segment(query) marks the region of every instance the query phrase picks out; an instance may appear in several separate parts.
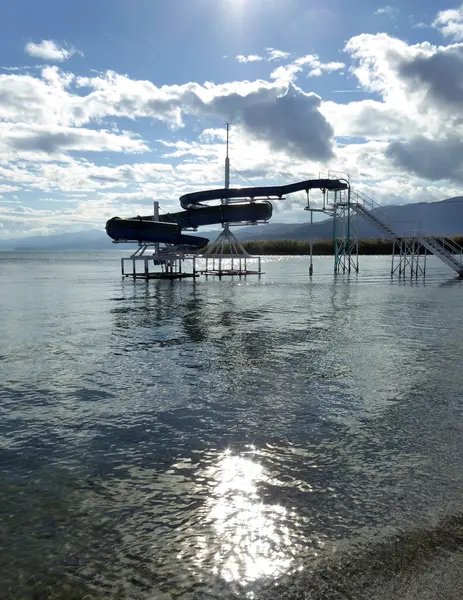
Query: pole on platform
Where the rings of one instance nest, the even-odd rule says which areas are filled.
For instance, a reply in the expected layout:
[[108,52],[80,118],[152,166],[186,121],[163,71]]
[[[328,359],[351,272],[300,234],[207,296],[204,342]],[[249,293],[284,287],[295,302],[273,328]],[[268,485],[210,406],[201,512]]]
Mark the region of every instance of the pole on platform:
[[[224,175],[224,185],[225,189],[229,189],[230,185],[230,171],[229,148],[229,135],[231,122],[226,122],[226,153]],[[223,229],[227,232],[229,231],[229,224],[227,223],[223,225]],[[229,202],[228,198],[222,201],[226,206]],[[221,260],[220,262],[220,269],[221,267]]]
[[[153,202],[154,216],[154,221],[157,222],[159,221],[159,204],[158,200]],[[154,244],[155,251],[154,253],[156,258],[159,258],[160,253],[159,250],[159,241]]]
[[[225,188],[229,190],[230,184],[230,171],[229,150],[229,137],[230,127],[231,123],[227,122],[226,123],[226,147],[225,170]],[[225,203],[228,203],[228,200],[226,200]]]
[[313,228],[312,230],[313,222],[313,211],[310,211],[310,223],[311,227],[310,234],[310,238],[309,242],[310,248],[310,256],[309,275],[312,276],[313,274],[313,242],[312,238]]

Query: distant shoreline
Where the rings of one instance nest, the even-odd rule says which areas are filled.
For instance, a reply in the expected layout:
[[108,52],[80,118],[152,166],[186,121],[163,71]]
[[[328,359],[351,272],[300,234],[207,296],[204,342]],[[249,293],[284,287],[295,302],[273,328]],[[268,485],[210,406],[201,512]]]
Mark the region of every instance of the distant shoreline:
[[[310,241],[304,240],[253,240],[239,243],[252,255],[310,255]],[[98,252],[116,250],[125,250],[130,253],[138,248],[137,244],[117,245],[108,244],[105,248],[91,245],[81,247],[69,247],[57,245],[52,247],[22,246],[7,248],[0,248],[0,252],[4,253],[19,252],[23,253],[32,252]],[[393,241],[382,238],[359,239],[359,246],[358,250],[360,255],[391,255],[393,250]],[[335,253],[333,239],[322,239],[312,241],[312,254],[320,256],[331,256]],[[445,240],[450,240],[463,247],[463,235],[457,236],[442,236]],[[208,246],[201,251],[200,255],[206,253]]]
[[[252,240],[254,241],[241,242],[242,246],[252,255],[310,255],[310,241],[286,240]],[[361,255],[391,255],[393,250],[393,241],[374,237],[373,239],[359,239],[358,252]],[[324,240],[317,240],[312,242],[312,254],[322,256],[332,256],[334,253],[334,243],[332,239],[326,239]],[[463,246],[463,235],[459,236],[445,236],[443,239],[451,240],[459,245]],[[208,247],[202,251],[206,252]]]

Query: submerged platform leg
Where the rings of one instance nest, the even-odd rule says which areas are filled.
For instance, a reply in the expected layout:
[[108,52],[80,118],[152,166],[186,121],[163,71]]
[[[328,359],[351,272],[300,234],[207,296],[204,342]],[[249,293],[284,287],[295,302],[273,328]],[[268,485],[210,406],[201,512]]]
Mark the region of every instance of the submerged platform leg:
[[[125,257],[121,258],[121,273],[123,277],[131,277],[134,279],[169,279],[194,278],[199,276],[196,267],[196,256],[192,254],[186,254],[170,247],[160,249],[154,248],[152,244],[139,245],[141,246],[129,257]],[[126,268],[125,261],[132,261],[132,268],[128,272]],[[190,261],[192,268],[187,270],[185,266]],[[137,264],[142,261],[142,268],[138,269]]]
[[[207,276],[212,275],[220,277],[225,276],[244,276],[248,275],[261,274],[261,260],[258,256],[258,270],[249,270],[247,264],[247,260],[253,258],[236,238],[229,228],[229,226],[225,226],[223,230],[213,244],[209,247],[204,256],[205,262],[205,268],[200,272]],[[212,260],[212,269],[210,266],[209,260]]]

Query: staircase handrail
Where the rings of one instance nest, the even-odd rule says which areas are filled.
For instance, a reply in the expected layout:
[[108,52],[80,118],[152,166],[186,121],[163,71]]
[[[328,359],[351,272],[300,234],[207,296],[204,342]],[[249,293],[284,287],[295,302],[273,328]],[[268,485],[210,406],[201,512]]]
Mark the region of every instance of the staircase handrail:
[[[416,235],[418,237],[423,237],[437,241],[444,249],[454,254],[461,254],[463,257],[463,246],[461,246],[454,241],[441,236],[437,236],[429,233],[427,234],[418,228]],[[357,199],[361,199],[363,205],[369,210],[385,209],[385,206],[381,205],[366,194],[356,189],[354,193]],[[394,223],[386,220],[385,223],[391,230],[394,226]],[[405,235],[401,235],[400,237],[405,237]]]
[[[418,221],[418,228],[414,232],[413,238],[415,238],[430,251],[437,256],[449,266],[458,272],[461,277],[463,274],[463,247],[452,240],[443,237],[425,233],[421,228]],[[351,205],[367,215],[374,222],[397,241],[407,237],[403,232],[399,234],[394,223],[390,222],[388,218],[380,218],[377,211],[385,207],[379,204],[366,194],[357,190],[350,189],[350,200]]]
[[367,209],[372,210],[386,208],[378,203],[366,194],[358,190],[351,190],[351,199],[353,195],[358,199],[356,200],[361,199],[362,203]]
[[460,255],[463,259],[463,247],[458,244],[452,240],[439,236],[427,235],[423,235],[422,238],[436,242],[446,251],[450,253]]

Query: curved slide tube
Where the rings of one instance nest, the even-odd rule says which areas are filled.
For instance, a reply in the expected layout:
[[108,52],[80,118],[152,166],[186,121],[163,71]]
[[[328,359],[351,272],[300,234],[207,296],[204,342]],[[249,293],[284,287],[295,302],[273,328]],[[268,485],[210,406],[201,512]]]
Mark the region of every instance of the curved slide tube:
[[270,202],[251,202],[253,203],[207,206],[160,216],[160,221],[154,221],[152,215],[126,219],[115,217],[106,222],[106,232],[114,240],[153,243],[157,242],[162,243],[191,246],[199,249],[207,245],[209,239],[181,233],[181,229],[188,227],[193,228],[222,223],[259,221],[267,220],[271,217],[273,208]]
[[[208,239],[181,233],[181,229],[219,224],[263,221],[271,218],[273,207],[269,201],[253,201],[257,198],[263,199],[273,197],[281,198],[286,194],[313,189],[332,190],[345,190],[350,186],[346,181],[335,179],[315,179],[279,186],[268,186],[241,188],[227,188],[188,193],[179,198],[183,211],[160,216],[159,220],[155,221],[152,215],[126,219],[115,217],[106,222],[106,232],[114,241],[127,241],[143,243],[161,243],[190,246],[199,249],[208,244]],[[251,202],[204,206],[202,202],[231,199],[250,199]]]
[[225,188],[195,192],[186,194],[180,197],[180,203],[183,209],[187,209],[199,204],[204,201],[219,200],[238,198],[250,198],[248,199],[276,197],[281,198],[285,195],[300,191],[307,191],[310,189],[325,189],[331,191],[348,189],[349,186],[347,182],[337,179],[318,179],[314,180],[308,180],[280,186],[269,186],[238,188]]
[[205,238],[182,234],[178,225],[174,223],[154,222],[141,217],[128,219],[115,217],[106,222],[106,232],[114,241],[127,241],[143,243],[161,243],[191,246],[200,250],[208,244],[209,240]]

